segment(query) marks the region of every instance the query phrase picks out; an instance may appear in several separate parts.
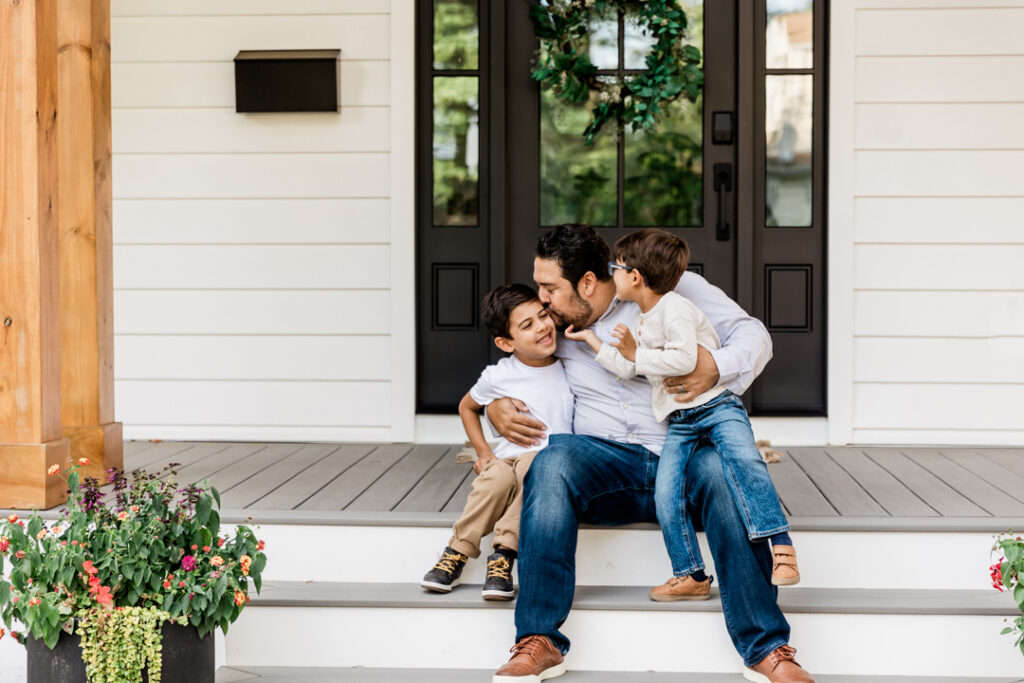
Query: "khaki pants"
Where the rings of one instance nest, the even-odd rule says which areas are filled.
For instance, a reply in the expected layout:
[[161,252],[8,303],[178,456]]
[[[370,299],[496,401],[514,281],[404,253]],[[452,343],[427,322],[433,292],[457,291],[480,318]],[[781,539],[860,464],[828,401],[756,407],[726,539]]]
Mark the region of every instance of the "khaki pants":
[[476,559],[480,554],[480,539],[493,530],[495,535],[494,544],[518,551],[519,524],[521,516],[524,478],[536,452],[529,452],[517,457],[501,458],[488,465],[474,481],[463,512],[453,528],[453,535],[448,545],[455,551]]

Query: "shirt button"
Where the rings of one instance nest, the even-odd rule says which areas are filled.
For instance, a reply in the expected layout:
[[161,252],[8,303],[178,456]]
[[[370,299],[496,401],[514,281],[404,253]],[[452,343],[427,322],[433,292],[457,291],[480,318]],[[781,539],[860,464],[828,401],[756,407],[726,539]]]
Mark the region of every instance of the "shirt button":
[[622,406],[625,409],[629,409],[629,404],[627,403],[623,403]]

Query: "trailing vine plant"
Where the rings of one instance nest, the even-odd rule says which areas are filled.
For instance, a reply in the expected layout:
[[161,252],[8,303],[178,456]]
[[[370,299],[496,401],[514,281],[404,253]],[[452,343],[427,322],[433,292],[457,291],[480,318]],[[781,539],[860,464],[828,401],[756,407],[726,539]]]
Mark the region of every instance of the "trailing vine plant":
[[[542,87],[553,89],[559,98],[573,104],[585,102],[595,90],[598,94],[591,121],[583,132],[586,144],[590,144],[608,121],[631,126],[632,130],[655,128],[665,104],[684,96],[691,102],[696,102],[704,82],[700,49],[684,42],[688,26],[687,16],[677,0],[548,0],[534,3],[530,9],[540,47],[536,66],[531,75]],[[647,35],[655,37],[655,41],[645,58],[646,70],[622,77],[598,74],[598,68],[589,60],[589,25],[603,17],[609,9],[638,19]]]
[[97,608],[89,611],[78,618],[76,633],[81,637],[82,656],[87,668],[87,677],[90,683],[141,683],[144,667],[150,683],[160,683],[162,671],[162,627],[165,622],[187,623],[187,618],[172,619],[171,615],[154,607],[125,607],[113,609]]

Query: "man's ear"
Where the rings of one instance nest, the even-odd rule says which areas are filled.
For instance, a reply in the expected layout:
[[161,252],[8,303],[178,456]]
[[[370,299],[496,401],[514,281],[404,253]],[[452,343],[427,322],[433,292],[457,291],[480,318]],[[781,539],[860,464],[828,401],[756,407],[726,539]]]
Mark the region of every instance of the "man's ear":
[[592,271],[587,271],[580,279],[577,285],[577,293],[582,297],[588,298],[593,296],[597,281],[598,281],[596,277]]
[[514,344],[511,339],[504,337],[496,337],[494,340],[495,345],[502,351],[506,353],[512,353],[514,350]]

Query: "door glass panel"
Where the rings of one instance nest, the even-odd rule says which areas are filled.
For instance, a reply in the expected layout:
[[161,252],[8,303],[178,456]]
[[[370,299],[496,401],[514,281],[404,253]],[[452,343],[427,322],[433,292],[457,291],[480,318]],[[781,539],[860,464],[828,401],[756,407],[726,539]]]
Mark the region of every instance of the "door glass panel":
[[[646,69],[645,56],[656,41],[656,36],[644,34],[646,26],[634,13],[630,12],[625,16],[624,37],[624,69]],[[703,52],[703,36],[704,4],[703,0],[683,0],[680,4],[685,12],[688,26],[685,43],[696,45]]]
[[541,92],[540,139],[541,158],[540,219],[542,227],[569,222],[581,222],[596,226],[617,226],[617,146],[613,127],[607,126],[590,146],[585,145],[582,133],[591,119],[591,111],[596,95],[592,94],[590,102],[575,106],[558,99],[550,89]]
[[767,226],[806,227],[811,225],[813,180],[812,173],[813,75],[766,75],[765,81],[766,169],[765,189]]
[[592,63],[599,69],[616,69],[618,65],[618,16],[616,11],[609,6],[597,19],[591,20],[589,27],[589,56]]
[[434,50],[433,65],[436,70],[476,70],[479,65],[479,21],[477,0],[434,0]]
[[768,69],[781,68],[813,68],[813,0],[766,0],[766,65]]
[[472,226],[478,224],[479,200],[479,112],[478,78],[474,76],[445,77],[441,76],[433,79],[434,98],[433,119],[433,223],[439,226]]
[[655,132],[628,132],[625,137],[625,225],[632,227],[675,227],[698,226],[702,225],[702,133],[703,123],[701,99],[695,105],[681,99],[669,104],[664,117]]

